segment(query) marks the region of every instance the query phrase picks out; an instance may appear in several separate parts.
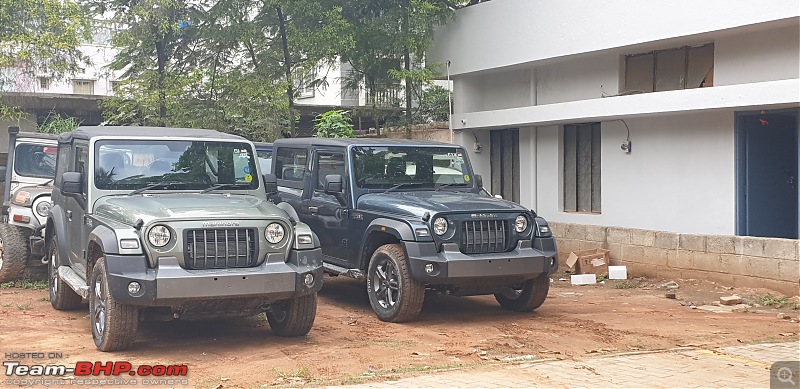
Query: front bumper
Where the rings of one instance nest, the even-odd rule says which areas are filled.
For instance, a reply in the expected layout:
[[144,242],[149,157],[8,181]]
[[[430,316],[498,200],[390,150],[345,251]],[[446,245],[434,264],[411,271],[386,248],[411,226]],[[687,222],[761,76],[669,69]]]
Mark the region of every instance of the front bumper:
[[[175,258],[160,258],[157,268],[148,268],[145,255],[105,255],[110,293],[117,301],[123,304],[147,306],[173,306],[202,300],[252,298],[268,303],[314,293],[321,288],[323,274],[321,248],[309,250],[291,250],[289,260],[285,262],[266,261],[259,267],[204,270],[186,270],[181,267]],[[135,280],[141,285],[140,290],[135,296],[128,293],[128,285]],[[306,285],[304,279],[307,274],[313,275],[315,281],[310,285]]]
[[[519,241],[515,249],[509,252],[474,255],[468,255],[460,252],[457,244],[444,244],[442,252],[437,252],[435,243],[429,242],[404,242],[410,265],[412,276],[416,280],[430,284],[458,284],[469,283],[477,280],[506,279],[526,280],[535,278],[543,274],[553,274],[557,269],[558,263],[555,243],[543,242],[536,242],[539,247],[534,248],[530,240]],[[433,271],[429,272],[425,269],[429,265],[433,265]]]

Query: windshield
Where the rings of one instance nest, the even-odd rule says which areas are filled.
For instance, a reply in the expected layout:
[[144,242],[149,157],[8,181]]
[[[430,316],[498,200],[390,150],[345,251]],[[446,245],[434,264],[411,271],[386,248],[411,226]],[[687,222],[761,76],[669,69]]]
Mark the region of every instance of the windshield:
[[398,147],[354,147],[352,153],[357,187],[369,189],[388,189],[403,183],[398,189],[418,189],[422,188],[433,189],[443,186],[472,186],[472,173],[463,149],[455,147],[419,147],[402,146]]
[[54,178],[57,148],[56,146],[47,146],[21,143],[16,146],[14,158],[14,168],[16,173],[21,176],[44,178]]
[[137,189],[153,183],[169,183],[172,188],[190,190],[205,189],[214,185],[225,184],[235,185],[237,189],[256,189],[259,185],[256,167],[251,148],[247,143],[238,142],[158,140],[104,140],[96,142],[95,185],[98,189]]

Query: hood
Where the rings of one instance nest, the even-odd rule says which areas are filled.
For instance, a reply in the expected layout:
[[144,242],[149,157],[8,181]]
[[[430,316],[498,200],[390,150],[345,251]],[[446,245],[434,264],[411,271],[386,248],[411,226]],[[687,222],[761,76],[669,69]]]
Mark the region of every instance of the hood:
[[284,212],[265,199],[249,195],[237,195],[229,196],[222,194],[175,193],[154,194],[127,196],[107,196],[100,199],[95,203],[95,213],[100,216],[106,217],[132,226],[140,217],[146,224],[154,219],[167,220],[225,219],[230,220],[256,219],[266,216],[286,217]]
[[524,212],[529,211],[520,205],[509,201],[469,192],[431,191],[414,192],[376,193],[362,195],[358,200],[357,210],[392,213],[416,217],[422,217],[427,211],[432,215],[439,213],[484,212]]

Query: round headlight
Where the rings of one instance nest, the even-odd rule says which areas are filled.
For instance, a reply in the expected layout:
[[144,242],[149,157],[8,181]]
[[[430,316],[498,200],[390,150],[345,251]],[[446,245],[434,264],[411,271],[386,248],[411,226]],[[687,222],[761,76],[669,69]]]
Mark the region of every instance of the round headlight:
[[265,232],[265,237],[268,242],[272,244],[276,244],[282,241],[285,235],[285,231],[283,226],[278,223],[271,223],[266,227]]
[[521,233],[525,231],[527,229],[528,225],[528,220],[525,216],[521,215],[520,215],[516,217],[515,222],[515,228],[516,232]]
[[36,205],[36,209],[35,210],[38,215],[45,217],[47,217],[51,208],[51,203],[47,201],[42,201]]
[[436,234],[440,236],[445,234],[447,232],[448,228],[448,223],[446,219],[442,217],[440,217],[435,219],[433,225],[433,229]]
[[168,244],[171,238],[171,234],[169,229],[165,226],[161,225],[156,225],[149,230],[148,236],[148,240],[150,244],[156,247],[162,247]]

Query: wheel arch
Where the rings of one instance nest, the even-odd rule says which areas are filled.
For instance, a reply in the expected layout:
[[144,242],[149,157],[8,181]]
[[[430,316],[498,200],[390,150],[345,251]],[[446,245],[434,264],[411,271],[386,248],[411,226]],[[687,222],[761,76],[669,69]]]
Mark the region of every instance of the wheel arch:
[[413,231],[409,225],[400,221],[382,218],[373,220],[366,230],[362,242],[359,258],[359,270],[366,271],[369,264],[369,260],[376,249],[383,245],[396,243],[402,245],[404,241],[409,241],[414,240]]
[[51,248],[53,235],[57,238],[57,242],[59,251],[58,256],[63,259],[68,258],[67,253],[67,249],[68,247],[66,233],[67,229],[66,222],[63,215],[62,209],[60,205],[54,205],[48,215],[47,222],[45,229],[45,240],[47,253],[49,253]]

